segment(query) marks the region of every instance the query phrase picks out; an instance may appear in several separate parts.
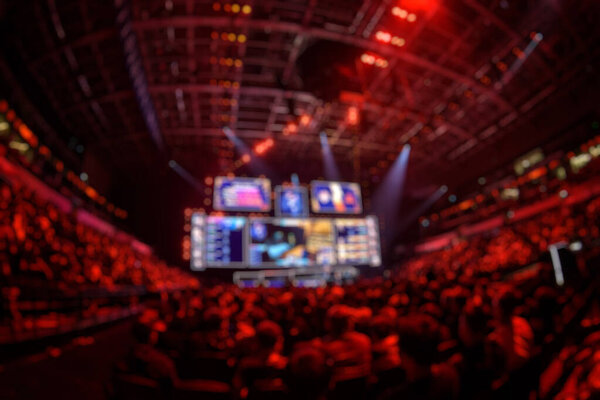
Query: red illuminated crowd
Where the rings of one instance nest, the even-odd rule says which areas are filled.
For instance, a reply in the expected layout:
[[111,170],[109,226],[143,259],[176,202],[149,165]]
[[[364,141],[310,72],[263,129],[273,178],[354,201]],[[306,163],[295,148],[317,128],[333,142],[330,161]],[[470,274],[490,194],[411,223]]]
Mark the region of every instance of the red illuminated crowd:
[[[575,395],[555,398],[600,398],[600,371],[593,362],[600,353],[599,340],[592,335],[579,344],[591,330],[583,328],[583,314],[591,312],[585,305],[597,305],[595,275],[580,262],[562,287],[557,286],[552,267],[542,256],[551,243],[581,241],[585,251],[580,260],[593,259],[600,219],[600,198],[583,205],[550,211],[528,220],[510,225],[495,232],[456,242],[450,248],[415,257],[402,271],[387,279],[364,280],[345,287],[332,286],[313,289],[289,288],[281,289],[267,288],[241,289],[231,285],[218,285],[172,297],[140,318],[134,330],[139,341],[129,358],[119,365],[115,386],[116,393],[132,376],[143,377],[146,385],[164,393],[202,392],[239,398],[450,399],[529,398],[531,393],[544,393],[545,397],[569,392],[568,382]],[[564,381],[574,368],[564,358],[559,367],[553,366],[557,352],[564,346],[571,359],[584,350],[587,361],[569,382]]]
[[[22,292],[42,292],[51,287],[57,293],[95,289],[108,293],[129,287],[162,293],[160,302],[151,299],[133,327],[136,343],[127,358],[118,363],[110,390],[117,398],[134,398],[148,392],[160,396],[255,399],[278,398],[307,399],[455,399],[530,398],[532,392],[542,399],[600,398],[599,337],[594,332],[600,324],[600,307],[597,300],[597,275],[593,269],[600,237],[600,198],[579,204],[555,208],[525,220],[506,224],[498,230],[456,240],[444,249],[415,256],[389,277],[358,281],[352,285],[315,288],[241,288],[228,284],[198,286],[198,281],[185,272],[168,266],[156,257],[139,253],[129,243],[121,242],[84,225],[26,189],[0,182],[0,281],[2,285],[2,322],[19,325]],[[549,245],[560,242],[577,244],[583,250],[563,286],[558,286],[547,252]]]
[[74,216],[63,213],[52,204],[41,199],[25,187],[14,187],[0,180],[0,281],[4,318],[14,319],[19,317],[19,300],[26,293],[39,300],[53,300],[43,298],[43,293],[53,290],[52,297],[92,289],[102,289],[109,293],[124,288],[138,287],[151,291],[171,290],[192,287],[197,284],[196,279],[179,269],[169,267],[155,256],[142,254],[134,250],[129,243],[122,243],[87,226],[77,222]]

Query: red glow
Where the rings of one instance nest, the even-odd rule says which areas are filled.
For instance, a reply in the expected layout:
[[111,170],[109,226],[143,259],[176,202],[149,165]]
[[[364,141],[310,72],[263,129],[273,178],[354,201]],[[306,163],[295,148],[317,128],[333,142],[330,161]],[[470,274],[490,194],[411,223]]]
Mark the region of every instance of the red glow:
[[307,126],[309,125],[311,121],[311,117],[309,115],[305,114],[300,117],[300,125],[303,126]]
[[[272,138],[268,138],[258,143],[254,148],[254,152],[255,154],[262,155],[274,145],[274,142]],[[246,162],[243,157],[242,156],[242,161]]]
[[360,60],[364,63],[370,65],[374,65],[380,68],[386,68],[389,64],[387,60],[378,56],[368,53],[364,53],[363,55],[362,53]]
[[438,0],[403,0],[401,4],[405,8],[411,11],[420,11],[427,10],[433,7],[437,7]]
[[358,124],[359,118],[359,113],[357,107],[353,106],[349,108],[347,114],[347,121],[350,125],[354,125]]
[[244,154],[241,158],[244,163],[249,163],[251,158],[249,154]]

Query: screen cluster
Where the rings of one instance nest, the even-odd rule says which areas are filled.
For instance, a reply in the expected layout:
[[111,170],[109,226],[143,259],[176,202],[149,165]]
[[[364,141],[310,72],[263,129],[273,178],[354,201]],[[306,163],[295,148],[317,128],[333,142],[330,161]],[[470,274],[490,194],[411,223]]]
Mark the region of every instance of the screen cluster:
[[[363,212],[360,186],[356,183],[324,181],[313,181],[310,185],[310,203],[308,189],[297,184],[274,187],[274,217],[252,217],[194,214],[191,219],[190,256],[192,269],[199,270],[209,267],[236,268],[301,267],[346,265],[381,265],[378,225],[375,217],[371,216],[364,218],[357,217]],[[271,181],[265,178],[216,177],[214,181],[214,209],[219,211],[267,213],[271,210]],[[351,215],[353,217],[327,218],[309,217],[310,211],[315,214]]]

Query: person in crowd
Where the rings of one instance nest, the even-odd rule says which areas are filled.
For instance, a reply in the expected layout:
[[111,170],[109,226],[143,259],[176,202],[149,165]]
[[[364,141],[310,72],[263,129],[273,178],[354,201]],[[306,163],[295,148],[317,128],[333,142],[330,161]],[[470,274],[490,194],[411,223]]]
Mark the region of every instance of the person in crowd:
[[358,332],[354,330],[354,323],[353,319],[355,310],[350,307],[343,305],[334,305],[328,310],[325,323],[328,334],[321,341],[317,341],[316,344],[322,347],[325,352],[333,362],[333,383],[360,378],[366,378],[370,374],[371,368],[371,340],[367,335]]
[[275,322],[268,320],[264,320],[257,325],[254,340],[253,350],[251,354],[240,359],[234,379],[234,386],[237,392],[243,394],[247,395],[249,391],[257,389],[271,388],[282,384],[282,379],[287,363],[287,358],[282,355],[281,351],[283,347],[283,335],[281,327]]
[[293,400],[323,400],[327,399],[327,392],[329,388],[331,376],[331,368],[329,367],[325,353],[321,350],[312,346],[298,346],[294,351],[290,357],[288,368],[289,368],[289,391]]
[[448,363],[437,363],[440,328],[438,323],[430,316],[422,314],[414,314],[400,319],[398,326],[400,341],[400,355],[406,378],[405,382],[394,388],[389,389],[382,394],[381,399],[426,399],[437,400],[458,398],[459,390],[459,376],[454,367]]

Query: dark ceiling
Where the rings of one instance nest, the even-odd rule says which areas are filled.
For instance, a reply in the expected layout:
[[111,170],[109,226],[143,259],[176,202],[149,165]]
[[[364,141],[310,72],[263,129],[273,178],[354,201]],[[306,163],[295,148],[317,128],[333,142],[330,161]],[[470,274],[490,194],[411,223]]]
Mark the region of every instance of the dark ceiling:
[[[264,161],[283,177],[297,171],[304,182],[323,175],[319,132],[326,131],[344,179],[360,181],[368,196],[406,142],[412,145],[409,178],[415,188],[444,183],[457,191],[537,145],[550,146],[558,140],[568,148],[570,128],[598,114],[600,19],[598,0],[301,0],[261,1],[243,0],[226,2],[195,0],[117,0],[113,1],[47,0],[34,2],[7,1],[2,9],[3,50],[18,87],[30,96],[40,114],[49,124],[42,136],[51,130],[65,141],[80,142],[95,159],[105,160],[108,182],[153,180],[152,170],[167,168],[167,160],[174,159],[201,182],[204,177],[226,172],[250,173],[246,165],[235,171],[237,155],[221,129],[229,126],[249,147],[266,138],[275,138],[275,147],[264,155]],[[376,41],[376,31],[388,32],[406,41],[402,47]],[[359,62],[364,52],[386,59],[386,69]],[[310,116],[310,124],[287,136],[285,127],[304,115]],[[393,6],[400,6],[417,16],[414,22],[393,16]],[[353,127],[346,118],[350,106],[360,109],[360,123]],[[251,12],[245,15],[243,6],[251,6]]]

